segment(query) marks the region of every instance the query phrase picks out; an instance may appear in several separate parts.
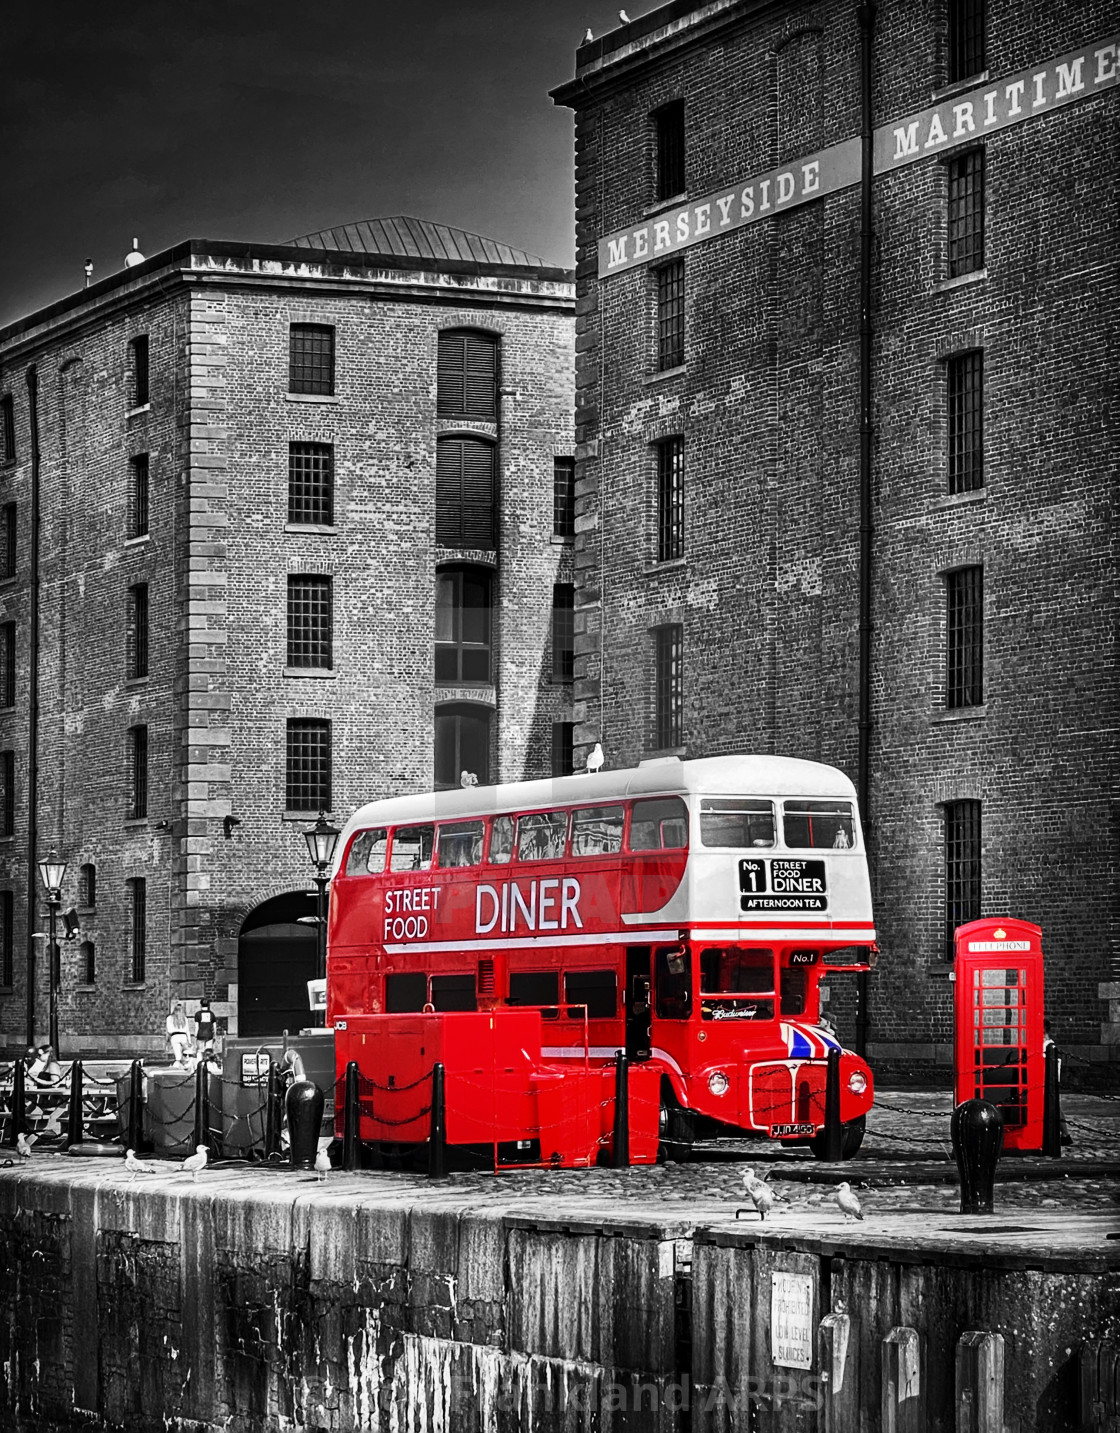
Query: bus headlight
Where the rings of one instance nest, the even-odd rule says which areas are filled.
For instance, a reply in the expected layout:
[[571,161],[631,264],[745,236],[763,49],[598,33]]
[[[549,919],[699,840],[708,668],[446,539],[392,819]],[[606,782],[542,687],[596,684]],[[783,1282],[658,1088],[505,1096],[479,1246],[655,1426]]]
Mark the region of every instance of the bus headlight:
[[722,1071],[715,1071],[708,1076],[708,1090],[715,1096],[720,1097],[726,1094],[730,1086],[729,1077]]
[[867,1080],[864,1074],[858,1071],[854,1071],[849,1077],[848,1086],[849,1090],[852,1094],[859,1095],[863,1093],[867,1087]]

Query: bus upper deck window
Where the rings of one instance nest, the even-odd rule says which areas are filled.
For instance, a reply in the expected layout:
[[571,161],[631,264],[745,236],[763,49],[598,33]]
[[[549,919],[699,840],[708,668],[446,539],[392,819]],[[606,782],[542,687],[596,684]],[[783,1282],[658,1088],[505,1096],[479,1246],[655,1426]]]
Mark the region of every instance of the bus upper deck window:
[[854,825],[852,803],[848,801],[839,801],[796,799],[783,802],[783,830],[785,846],[793,848],[822,848],[849,849],[855,845]]
[[438,863],[441,868],[475,866],[481,863],[484,826],[482,820],[450,823],[442,823],[439,828],[438,845]]
[[504,864],[510,861],[514,842],[515,818],[508,816],[498,816],[492,821],[488,860],[492,863]]
[[346,868],[346,875],[356,875],[382,872],[385,866],[385,858],[388,842],[388,833],[386,828],[378,828],[359,832],[355,838],[348,853]]
[[701,843],[707,847],[727,847],[737,849],[774,846],[776,832],[773,802],[756,798],[740,797],[706,798],[701,799],[700,818]]
[[573,813],[572,826],[572,856],[591,856],[621,852],[624,820],[624,806],[612,806],[576,809]]
[[684,802],[678,797],[636,801],[632,809],[629,843],[630,851],[640,851],[664,849],[684,850],[688,843],[688,814]]
[[425,870],[431,866],[435,829],[433,824],[412,827],[396,828],[393,834],[389,869],[394,872]]
[[562,810],[529,813],[519,818],[517,850],[519,861],[531,861],[563,858],[567,828],[567,812]]

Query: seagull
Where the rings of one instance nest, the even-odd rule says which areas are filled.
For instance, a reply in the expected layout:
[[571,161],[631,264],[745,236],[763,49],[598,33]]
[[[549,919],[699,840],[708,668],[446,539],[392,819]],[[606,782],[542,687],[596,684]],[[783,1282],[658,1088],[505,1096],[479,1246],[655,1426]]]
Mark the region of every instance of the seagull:
[[478,785],[478,778],[475,773],[464,770],[460,776],[460,787],[465,788],[474,787]]
[[16,1146],[16,1152],[20,1159],[29,1159],[31,1155],[31,1147],[25,1133],[21,1132],[17,1135]]
[[318,1151],[314,1163],[314,1168],[320,1183],[324,1180],[332,1168],[329,1156],[325,1147],[321,1147]]
[[853,1218],[862,1221],[863,1217],[861,1205],[856,1195],[851,1191],[849,1183],[843,1182],[839,1185],[836,1195],[836,1201],[846,1219]]
[[207,1166],[208,1152],[205,1145],[196,1145],[195,1153],[184,1160],[181,1168],[183,1173],[190,1173],[193,1181],[197,1181],[198,1174]]
[[601,743],[596,742],[592,751],[588,756],[586,760],[586,770],[588,774],[593,774],[598,772],[602,768],[605,759]]
[[619,20],[624,24],[628,24],[632,22],[624,9],[620,9],[619,14]]
[[582,43],[586,44],[591,43],[594,38],[592,30],[588,28],[585,33]]
[[[743,1181],[748,1195],[755,1209],[760,1214],[760,1218],[764,1223],[767,1213],[772,1211],[774,1200],[774,1194],[767,1184],[760,1180],[756,1179],[751,1171],[747,1171]],[[735,1216],[737,1219],[744,1210],[738,1209]]]
[[158,1167],[155,1163],[138,1160],[134,1150],[130,1148],[125,1152],[125,1163],[126,1169],[134,1180],[139,1175],[155,1174],[159,1172]]

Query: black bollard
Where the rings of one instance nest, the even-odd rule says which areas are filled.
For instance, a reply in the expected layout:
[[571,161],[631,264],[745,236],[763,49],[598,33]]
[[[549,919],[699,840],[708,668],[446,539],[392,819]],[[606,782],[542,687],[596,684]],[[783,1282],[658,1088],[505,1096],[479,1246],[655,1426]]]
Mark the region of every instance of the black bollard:
[[613,1122],[611,1168],[627,1168],[630,1163],[629,1137],[628,1086],[628,1060],[624,1051],[620,1050],[616,1052],[616,1081],[614,1123]]
[[75,1059],[71,1065],[67,1128],[65,1148],[82,1142],[84,1137],[83,1082],[83,1067],[80,1059]]
[[446,1162],[445,1085],[445,1066],[441,1063],[437,1063],[433,1066],[428,1168],[429,1178],[439,1178],[444,1177]]
[[263,1157],[267,1159],[279,1153],[281,1146],[282,1110],[283,1106],[280,1070],[277,1061],[271,1060],[269,1068],[265,1112],[265,1127]]
[[359,1068],[356,1061],[350,1061],[347,1065],[345,1074],[344,1105],[343,1151],[342,1168],[348,1171],[358,1170],[360,1162],[360,1137]]
[[840,1115],[840,1049],[830,1048],[827,1055],[825,1098],[825,1121],[822,1132],[824,1149],[823,1160],[827,1162],[838,1162],[842,1161],[843,1133]]
[[211,1152],[210,1114],[209,1105],[209,1069],[205,1057],[198,1061],[195,1072],[195,1106],[194,1143],[195,1147],[202,1146]]
[[1059,1058],[1057,1047],[1051,1042],[1045,1049],[1045,1062],[1042,1154],[1047,1157],[1061,1158],[1061,1120],[1059,1074]]
[[292,1082],[288,1089],[285,1100],[289,1134],[289,1158],[293,1168],[310,1170],[314,1168],[324,1107],[324,1094],[321,1088],[308,1078]]
[[998,1108],[990,1102],[975,1098],[963,1102],[954,1109],[951,1119],[951,1136],[960,1179],[961,1202],[960,1213],[965,1214],[984,1214],[993,1212],[995,1172],[1002,1148],[1004,1125],[1003,1118]]
[[4,1143],[15,1148],[19,1133],[25,1132],[27,1128],[25,1082],[26,1070],[23,1060],[17,1058],[14,1064],[11,1115]]
[[130,1066],[127,1124],[127,1147],[137,1152],[141,1150],[143,1139],[143,1081],[142,1066],[140,1060],[134,1060]]

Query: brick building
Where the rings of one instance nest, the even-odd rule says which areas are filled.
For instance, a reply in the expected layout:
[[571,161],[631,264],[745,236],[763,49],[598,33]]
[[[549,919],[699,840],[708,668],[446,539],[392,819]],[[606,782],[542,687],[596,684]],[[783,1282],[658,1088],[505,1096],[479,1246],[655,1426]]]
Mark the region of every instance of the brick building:
[[308,1023],[305,980],[315,973],[313,871],[302,834],[322,808],[340,819],[370,797],[455,783],[466,769],[484,783],[564,770],[571,756],[573,291],[570,273],[485,238],[406,218],[351,225],[277,247],[191,241],[126,269],[0,332],[0,559],[0,777],[0,1044],[11,1050],[47,1028],[45,914],[35,863],[54,847],[67,864],[61,907],[77,909],[81,932],[60,944],[63,1052],[149,1050],[160,1045],[169,998],[209,999],[230,1030],[250,1034]]
[[1014,914],[1043,925],[1054,1038],[1076,1059],[1102,1064],[1120,1055],[1120,868],[1114,417],[1118,257],[1116,4],[946,0],[927,5],[676,0],[578,48],[575,78],[553,94],[576,114],[577,272],[576,751],[601,738],[612,765],[660,752],[772,751],[835,763],[857,780],[869,833],[883,959],[860,997],[834,980],[831,1006],[880,1069],[949,1063],[951,930],[976,914]]

